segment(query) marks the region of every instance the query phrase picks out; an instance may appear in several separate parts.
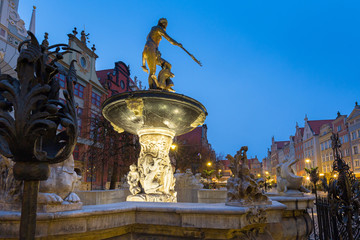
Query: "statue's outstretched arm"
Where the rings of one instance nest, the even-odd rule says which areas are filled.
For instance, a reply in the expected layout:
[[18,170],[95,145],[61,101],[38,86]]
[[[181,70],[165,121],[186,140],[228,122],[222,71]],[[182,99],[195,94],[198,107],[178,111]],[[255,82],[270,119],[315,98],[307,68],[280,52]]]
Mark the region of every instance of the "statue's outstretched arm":
[[161,32],[161,35],[173,45],[177,46],[182,47],[182,44],[179,43],[173,39],[163,30],[159,31]]

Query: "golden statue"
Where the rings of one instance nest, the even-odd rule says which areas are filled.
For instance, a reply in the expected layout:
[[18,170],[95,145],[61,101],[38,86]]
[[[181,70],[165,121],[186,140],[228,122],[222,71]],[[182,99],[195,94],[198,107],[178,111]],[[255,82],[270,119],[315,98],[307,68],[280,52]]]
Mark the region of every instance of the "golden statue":
[[[171,64],[162,58],[161,59],[161,54],[158,48],[160,42],[163,36],[167,40],[172,44],[178,46],[191,56],[193,60],[201,66],[201,63],[191,54],[179,43],[173,39],[166,33],[166,28],[168,23],[166,18],[162,18],[158,21],[158,25],[153,27],[147,37],[147,39],[142,55],[142,67],[145,72],[149,73],[148,82],[149,80],[149,89],[160,89],[172,92],[175,92],[172,88],[174,85],[170,78],[175,76],[171,71]],[[159,73],[157,78],[156,76],[156,65],[162,66],[162,69]],[[148,70],[146,66],[146,62],[147,62],[150,72]]]

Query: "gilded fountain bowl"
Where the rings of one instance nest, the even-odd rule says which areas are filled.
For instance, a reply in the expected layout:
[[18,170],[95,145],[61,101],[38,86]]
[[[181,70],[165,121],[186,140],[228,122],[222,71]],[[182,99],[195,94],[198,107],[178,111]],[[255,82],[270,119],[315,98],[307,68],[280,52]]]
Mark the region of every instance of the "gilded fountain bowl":
[[191,131],[198,126],[203,124],[207,114],[206,108],[199,102],[192,98],[180,94],[163,91],[153,90],[146,90],[142,91],[136,91],[117,94],[105,100],[102,105],[102,115],[114,126],[115,130],[120,132],[124,130],[130,133],[138,135],[140,130],[149,129],[161,129],[173,132],[175,136],[181,135]]

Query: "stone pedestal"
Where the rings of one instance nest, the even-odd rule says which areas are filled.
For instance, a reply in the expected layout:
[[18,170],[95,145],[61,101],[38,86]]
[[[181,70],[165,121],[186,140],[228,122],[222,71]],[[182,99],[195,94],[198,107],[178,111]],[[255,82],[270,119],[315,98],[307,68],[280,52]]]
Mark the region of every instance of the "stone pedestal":
[[141,187],[144,193],[131,195],[127,197],[127,201],[137,201],[160,202],[176,202],[176,193],[174,189],[175,184],[175,180],[169,156],[169,152],[173,137],[175,136],[175,132],[164,128],[146,128],[138,130],[139,140],[141,146],[141,150],[137,166],[137,170]]

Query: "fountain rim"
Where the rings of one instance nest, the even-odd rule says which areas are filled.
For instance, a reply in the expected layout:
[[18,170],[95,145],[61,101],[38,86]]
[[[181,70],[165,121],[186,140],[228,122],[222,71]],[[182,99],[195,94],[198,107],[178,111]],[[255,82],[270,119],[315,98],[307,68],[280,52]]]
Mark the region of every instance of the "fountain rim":
[[119,93],[108,98],[101,104],[102,113],[114,103],[131,98],[161,98],[175,101],[184,102],[184,101],[189,104],[194,105],[203,111],[206,117],[208,115],[207,111],[204,105],[202,104],[198,101],[192,98],[182,94],[175,93],[159,90],[141,90],[139,91],[133,91],[129,92]]

